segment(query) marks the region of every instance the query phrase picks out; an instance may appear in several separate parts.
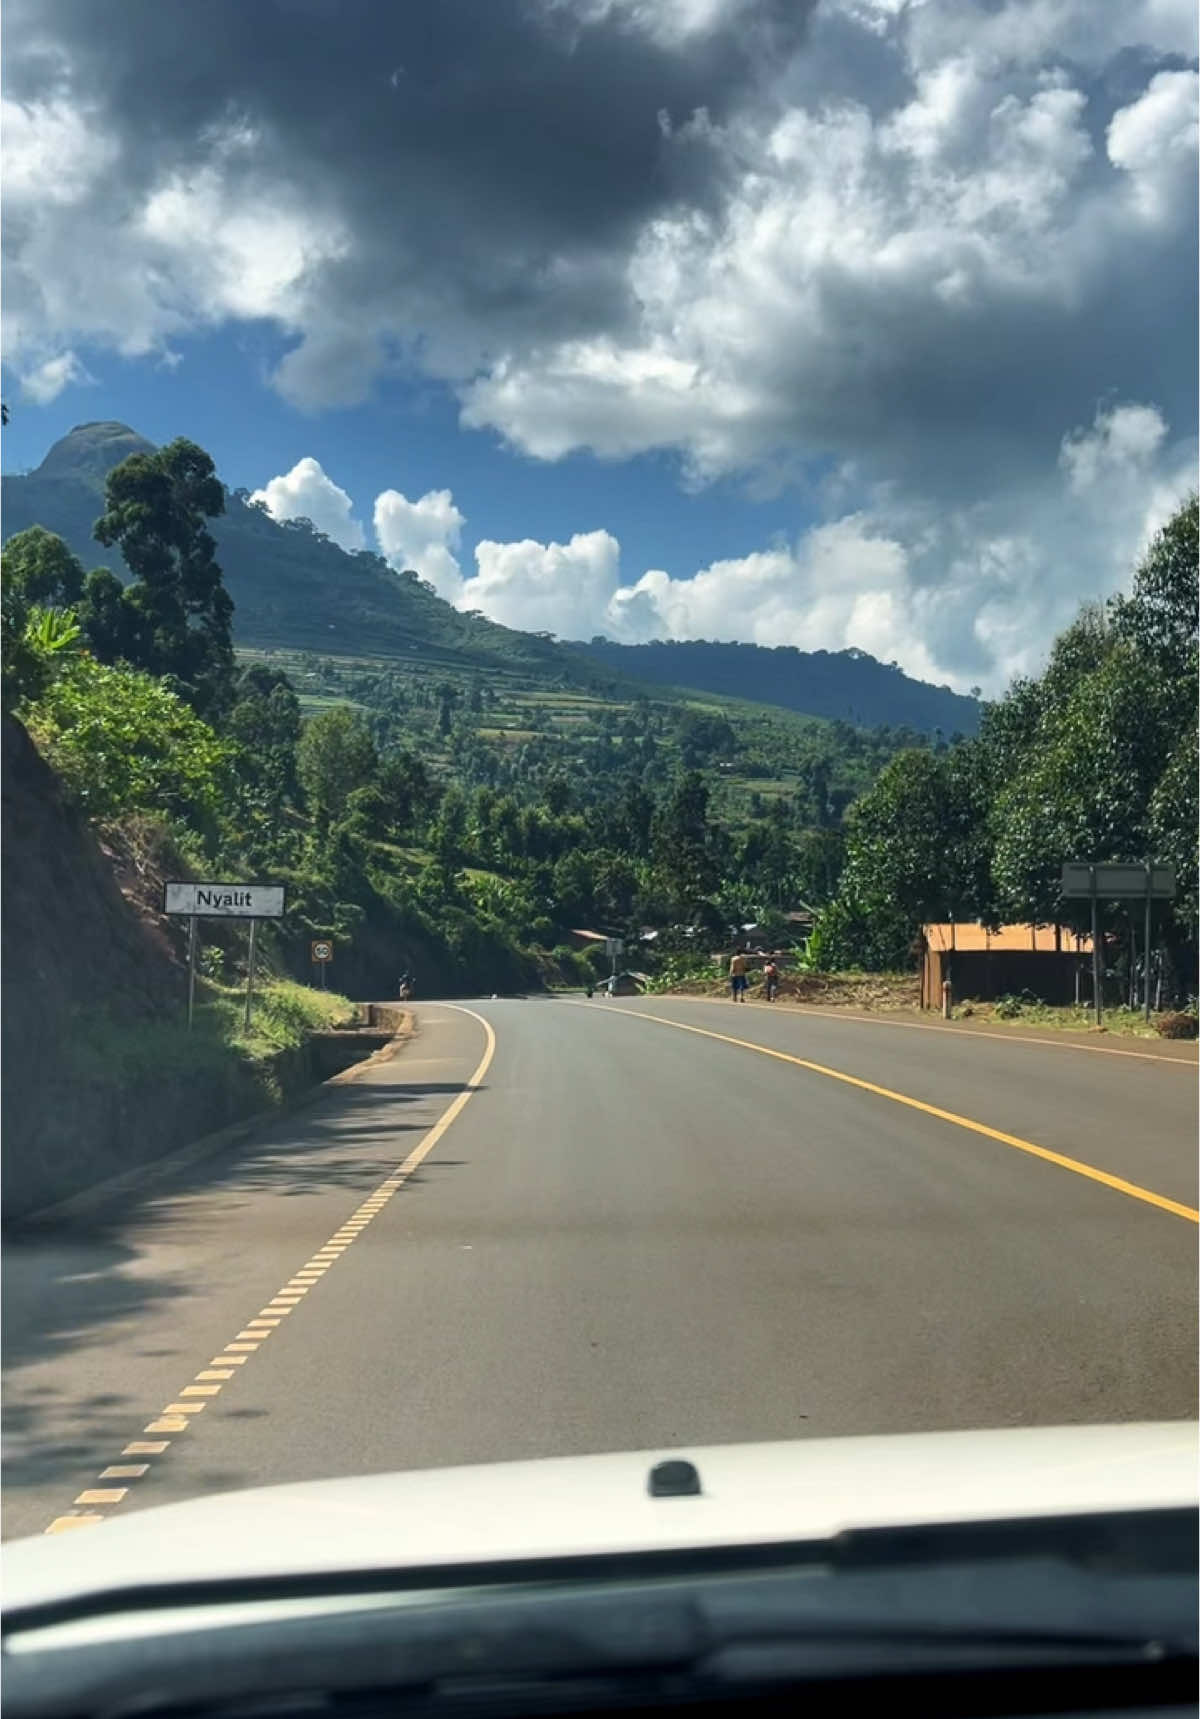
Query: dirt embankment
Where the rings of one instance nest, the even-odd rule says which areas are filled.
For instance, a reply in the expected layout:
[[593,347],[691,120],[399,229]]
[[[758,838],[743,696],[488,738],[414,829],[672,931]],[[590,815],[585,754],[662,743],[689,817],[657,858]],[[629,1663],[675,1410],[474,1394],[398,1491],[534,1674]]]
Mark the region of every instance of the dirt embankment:
[[0,1214],[6,1224],[301,1092],[372,1051],[388,1034],[321,1034],[253,1066],[226,1046],[196,1040],[165,1048],[169,1061],[144,1053],[163,1023],[182,1020],[187,981],[178,937],[154,909],[158,886],[126,875],[137,857],[105,850],[17,721],[5,717],[2,727],[2,793],[3,888],[0,892],[0,959],[5,977],[0,1012],[2,1180]]

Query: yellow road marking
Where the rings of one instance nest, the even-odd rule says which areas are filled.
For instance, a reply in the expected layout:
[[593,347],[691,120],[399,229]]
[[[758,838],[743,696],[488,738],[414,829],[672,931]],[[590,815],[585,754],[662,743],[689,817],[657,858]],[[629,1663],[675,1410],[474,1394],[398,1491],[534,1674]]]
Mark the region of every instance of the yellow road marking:
[[1194,1223],[1200,1223],[1200,1211],[1088,1164],[972,1119],[833,1068],[746,1040],[642,1011],[625,1009],[621,1013],[719,1041],[789,1063],[968,1130],[1040,1159]]
[[[1179,1057],[1102,1045],[1082,1045],[1056,1038],[956,1026],[931,1021],[921,1022],[890,1019],[883,1015],[854,1013],[840,1009],[807,1004],[769,1004],[763,1001],[749,1000],[737,1007],[747,1006],[775,1012],[814,1015],[823,1018],[910,1030],[950,1033],[984,1042],[1015,1044],[1034,1044],[1059,1049],[1153,1061],[1195,1070],[1198,1064],[1189,1057]],[[717,1003],[730,1002],[726,997],[673,996],[672,1001],[690,1003]]]
[[[483,1056],[465,1086],[413,1150],[356,1212],[273,1299],[270,1307],[254,1320],[203,1370],[195,1376],[197,1380],[226,1379],[234,1376],[231,1369],[244,1363],[282,1319],[303,1296],[337,1260],[430,1153],[482,1083],[494,1055],[497,1040],[490,1023],[470,1009],[449,1004],[457,1012],[466,1014],[483,1028],[486,1042]],[[180,1401],[169,1403],[159,1416],[143,1429],[147,1433],[185,1431],[191,1425],[190,1417],[206,1408],[206,1401]],[[67,1514],[54,1519],[44,1532],[58,1533],[104,1521],[102,1513]],[[129,1489],[123,1488],[92,1488],[77,1496],[75,1504],[119,1504]],[[172,1441],[134,1440],[124,1447],[122,1455],[161,1455]],[[99,1478],[139,1478],[151,1468],[149,1464],[109,1466]],[[216,1397],[221,1385],[193,1383],[181,1389],[180,1398]]]

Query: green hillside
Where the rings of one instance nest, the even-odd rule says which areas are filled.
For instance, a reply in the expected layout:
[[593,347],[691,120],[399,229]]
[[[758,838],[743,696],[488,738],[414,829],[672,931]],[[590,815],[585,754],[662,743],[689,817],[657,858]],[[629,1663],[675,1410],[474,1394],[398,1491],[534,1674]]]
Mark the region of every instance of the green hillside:
[[981,707],[977,699],[910,678],[894,664],[885,664],[859,650],[805,652],[791,646],[767,647],[753,644],[700,641],[656,641],[632,646],[597,637],[586,648],[589,655],[612,670],[663,687],[685,686],[726,697],[750,699],[810,715],[847,721],[857,725],[901,724],[925,732],[970,735],[977,731]]
[[[303,520],[279,524],[240,491],[226,493],[226,513],[211,526],[226,586],[234,601],[237,644],[250,648],[329,651],[344,657],[386,657],[433,667],[502,670],[599,690],[627,679],[546,638],[501,627],[478,616],[463,615],[412,572],[395,573],[381,557],[366,551],[350,555]],[[122,424],[98,423],[78,427],[53,446],[36,472],[3,478],[3,538],[38,523],[61,536],[87,568],[114,558],[94,541],[91,528],[102,509],[106,471],[132,453],[152,451],[152,445]],[[113,571],[124,577],[126,569],[118,562]]]
[[[437,675],[488,675],[526,690],[577,690],[604,697],[632,697],[653,687],[657,698],[671,700],[688,687],[724,701],[734,698],[861,726],[898,726],[926,733],[974,733],[980,708],[975,700],[917,681],[861,652],[813,653],[736,644],[666,642],[627,647],[599,639],[586,646],[513,630],[454,608],[413,572],[394,572],[382,558],[367,551],[349,554],[304,521],[277,523],[241,491],[227,493],[225,515],[212,523],[225,584],[235,604],[234,629],[239,649],[327,656]],[[113,558],[91,538],[108,470],[132,453],[151,451],[152,445],[122,423],[80,425],[54,445],[35,472],[3,477],[4,539],[36,523],[62,536],[87,568]]]

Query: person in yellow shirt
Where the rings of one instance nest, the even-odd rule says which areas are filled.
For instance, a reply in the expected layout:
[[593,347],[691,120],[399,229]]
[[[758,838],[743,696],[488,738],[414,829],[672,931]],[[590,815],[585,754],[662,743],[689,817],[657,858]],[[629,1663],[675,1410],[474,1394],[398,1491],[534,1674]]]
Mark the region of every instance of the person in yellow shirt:
[[745,955],[739,950],[732,956],[729,967],[729,975],[732,1000],[736,1002],[744,1001],[747,984],[747,972],[748,964]]

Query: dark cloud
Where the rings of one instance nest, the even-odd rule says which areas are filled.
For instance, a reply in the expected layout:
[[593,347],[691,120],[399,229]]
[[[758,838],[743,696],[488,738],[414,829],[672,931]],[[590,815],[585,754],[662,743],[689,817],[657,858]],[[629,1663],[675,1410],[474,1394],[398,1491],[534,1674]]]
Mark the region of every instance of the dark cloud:
[[109,193],[129,198],[207,156],[214,130],[245,120],[262,135],[251,159],[225,163],[225,180],[271,170],[337,214],[354,238],[351,256],[329,271],[326,299],[352,313],[409,292],[432,292],[446,310],[459,306],[503,331],[536,306],[555,326],[594,325],[615,315],[622,291],[618,266],[635,230],[655,209],[706,190],[692,151],[678,173],[661,118],[678,127],[702,106],[719,121],[761,80],[765,61],[792,52],[804,29],[809,0],[767,0],[672,41],[657,39],[623,6],[583,15],[556,0],[202,0],[35,0],[16,0],[7,26],[7,94],[18,102],[45,96],[67,70],[73,94],[98,108],[101,129],[121,140],[120,181]]

